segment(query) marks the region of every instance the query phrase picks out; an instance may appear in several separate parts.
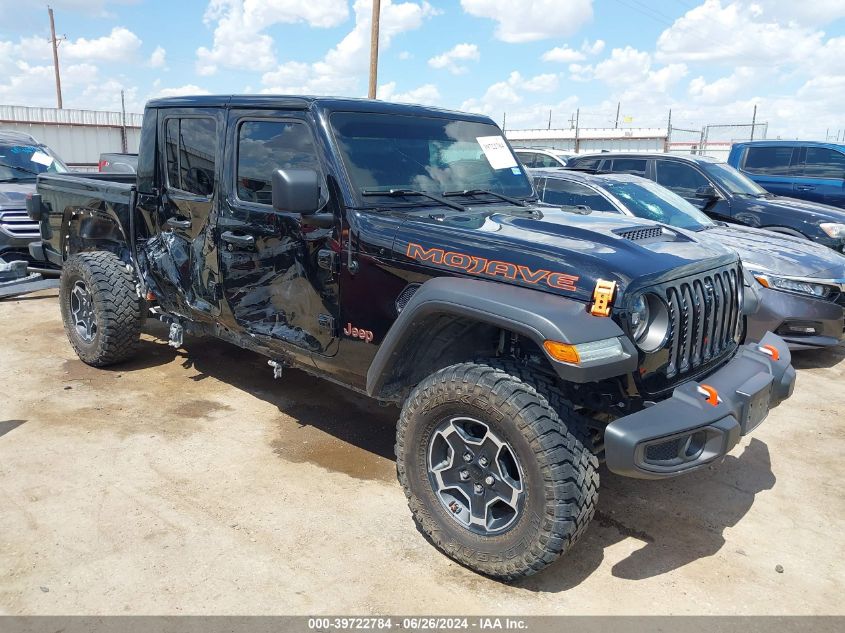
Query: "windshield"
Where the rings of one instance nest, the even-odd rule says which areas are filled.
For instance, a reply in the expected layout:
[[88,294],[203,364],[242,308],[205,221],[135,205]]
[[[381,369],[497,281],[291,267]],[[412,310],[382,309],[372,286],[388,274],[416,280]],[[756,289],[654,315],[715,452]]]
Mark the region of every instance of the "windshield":
[[640,183],[628,182],[607,182],[601,186],[614,196],[632,213],[636,216],[667,224],[679,228],[697,230],[707,227],[714,226],[713,222],[703,213],[675,193],[655,183],[644,181]]
[[24,145],[4,143],[0,143],[0,181],[34,180],[38,174],[47,172],[56,173],[63,173],[68,171],[67,167],[45,146],[37,145]]
[[744,195],[757,197],[766,195],[769,193],[753,181],[726,163],[712,163],[702,162],[700,165],[708,175],[714,179],[718,184],[733,194],[738,195]]
[[533,189],[499,130],[495,125],[463,120],[386,114],[340,112],[332,115],[331,121],[346,170],[356,190],[370,194],[374,191],[407,190],[439,195],[448,192],[484,190],[519,198],[533,196]]

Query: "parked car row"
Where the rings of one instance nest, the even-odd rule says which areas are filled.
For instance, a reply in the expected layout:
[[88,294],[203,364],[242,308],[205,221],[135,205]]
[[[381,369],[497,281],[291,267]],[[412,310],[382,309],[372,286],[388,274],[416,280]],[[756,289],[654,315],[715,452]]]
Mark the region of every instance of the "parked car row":
[[754,313],[746,315],[747,335],[750,340],[760,340],[768,330],[778,333],[795,349],[822,347],[839,344],[843,337],[843,308],[845,304],[845,256],[823,246],[785,234],[715,221],[667,188],[641,177],[627,174],[600,173],[596,174],[572,170],[534,171],[535,184],[540,198],[550,204],[579,207],[599,212],[617,213],[649,219],[666,226],[687,230],[735,249],[740,255],[746,268],[746,290],[758,298]]

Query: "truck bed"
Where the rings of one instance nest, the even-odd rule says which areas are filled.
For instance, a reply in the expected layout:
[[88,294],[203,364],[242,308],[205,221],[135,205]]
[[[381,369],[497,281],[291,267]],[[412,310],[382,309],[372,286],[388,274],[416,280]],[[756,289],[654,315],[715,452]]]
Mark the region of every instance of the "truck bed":
[[44,207],[49,213],[41,220],[41,229],[44,242],[44,255],[55,264],[61,264],[66,250],[62,241],[67,233],[62,223],[74,221],[87,224],[92,238],[108,228],[109,223],[98,221],[106,215],[115,218],[125,233],[128,227],[130,205],[135,185],[135,175],[114,173],[98,174],[40,174],[37,181],[37,193],[41,195]]

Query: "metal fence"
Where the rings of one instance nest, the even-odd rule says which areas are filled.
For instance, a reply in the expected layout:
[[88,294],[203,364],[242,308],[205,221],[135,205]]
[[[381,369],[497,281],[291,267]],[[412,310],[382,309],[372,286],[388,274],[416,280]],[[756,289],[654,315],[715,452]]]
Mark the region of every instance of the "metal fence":
[[700,130],[677,128],[672,128],[668,144],[668,152],[682,154],[695,154],[711,156],[716,158],[727,159],[732,145],[737,142],[753,140],[762,140],[767,138],[768,123],[757,123],[753,124],[720,124],[706,125]]
[[78,169],[96,169],[100,154],[106,152],[136,152],[139,144],[142,115],[134,113],[63,109],[0,105],[0,129],[27,133],[48,146],[71,167]]

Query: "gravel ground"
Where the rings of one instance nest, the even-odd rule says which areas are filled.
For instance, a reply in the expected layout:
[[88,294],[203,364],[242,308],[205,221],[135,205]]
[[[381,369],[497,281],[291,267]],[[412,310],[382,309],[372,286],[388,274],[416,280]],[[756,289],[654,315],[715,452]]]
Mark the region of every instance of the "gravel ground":
[[292,370],[275,382],[263,358],[220,342],[192,339],[178,352],[146,333],[138,359],[120,367],[96,371],[77,360],[64,336],[54,290],[0,303],[4,337],[0,363],[0,614],[419,614],[845,614],[845,496],[842,491],[845,469],[845,349],[795,353],[799,374],[796,392],[720,464],[702,472],[666,482],[629,481],[603,471],[598,515],[587,534],[568,555],[541,574],[509,586],[479,576],[444,558],[417,533],[396,480],[392,446],[397,409],[380,407],[341,388]]

